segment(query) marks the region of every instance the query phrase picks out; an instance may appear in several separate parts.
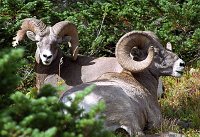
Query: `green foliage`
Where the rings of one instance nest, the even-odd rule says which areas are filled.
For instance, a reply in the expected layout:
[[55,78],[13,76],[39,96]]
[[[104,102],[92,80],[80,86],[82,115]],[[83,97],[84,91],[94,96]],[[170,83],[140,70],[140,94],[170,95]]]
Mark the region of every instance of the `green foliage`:
[[[8,110],[3,111],[0,116],[1,117],[0,124],[1,122],[0,132],[1,136],[6,136],[10,137],[19,136],[39,136],[43,137],[66,136],[75,137],[79,136],[81,137],[92,136],[96,137],[107,136],[112,135],[103,129],[103,119],[96,120],[94,116],[102,110],[101,108],[101,104],[94,109],[86,115],[80,115],[84,111],[79,109],[77,105],[70,107],[70,111],[62,104],[58,102],[58,97],[54,96],[42,96],[35,99],[33,98],[29,98],[21,92],[17,92],[11,96],[12,101],[13,99],[14,104],[11,108],[7,108]],[[68,113],[64,115],[61,110],[62,110]],[[94,115],[90,115],[95,111]],[[56,92],[54,90],[49,92]]]
[[65,10],[61,16],[62,19],[66,19],[71,20],[77,24],[80,36],[80,38],[82,53],[90,55],[101,56],[113,56],[114,52],[114,48],[116,43],[121,36],[127,32],[134,30],[150,30],[156,33],[161,40],[164,46],[169,40],[173,44],[175,50],[182,58],[188,62],[193,62],[198,60],[199,56],[199,27],[199,11],[200,7],[197,1],[190,0],[182,2],[178,2],[175,0],[167,1],[163,0],[155,1],[150,0],[136,1],[126,1],[106,0],[100,1],[96,0],[94,1],[89,0],[85,1],[81,1],[72,3],[61,7]]
[[11,49],[13,50],[5,49],[7,50],[0,51],[0,87],[0,109],[4,106],[8,105],[10,102],[10,100],[8,98],[9,96],[13,91],[19,83],[19,77],[20,76],[16,75],[18,68],[25,62],[22,60],[20,60],[23,54],[23,50],[21,49]]

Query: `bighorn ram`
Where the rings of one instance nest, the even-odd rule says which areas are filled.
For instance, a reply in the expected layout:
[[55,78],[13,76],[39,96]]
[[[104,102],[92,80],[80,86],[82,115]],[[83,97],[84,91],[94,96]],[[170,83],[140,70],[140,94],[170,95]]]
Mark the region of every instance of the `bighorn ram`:
[[[56,84],[63,81],[66,86],[67,84],[67,88],[86,82],[94,80],[106,72],[121,72],[122,68],[114,57],[112,58],[104,58],[106,57],[97,58],[82,56],[78,56],[78,46],[79,42],[77,29],[75,25],[70,22],[66,21],[62,21],[57,23],[52,27],[48,26],[48,27],[41,21],[37,19],[33,18],[28,18],[23,21],[21,26],[21,30],[17,31],[17,35],[14,39],[13,46],[16,46],[19,42],[24,39],[25,32],[29,39],[37,42],[37,48],[35,56],[36,62],[35,68],[36,70],[36,86],[38,89],[44,84],[50,83],[55,86],[59,84]],[[70,45],[70,50],[72,57],[65,56],[59,47],[59,43],[66,42]]]
[[[159,105],[157,99],[157,92],[158,80],[160,76],[171,76],[180,77],[182,74],[185,65],[184,61],[175,54],[170,51],[164,49],[154,34],[150,32],[142,31],[133,31],[124,35],[118,42],[116,46],[116,57],[119,63],[125,70],[120,73],[112,72],[103,74],[98,80],[92,82],[84,83],[80,85],[76,86],[71,89],[67,91],[61,96],[60,101],[65,103],[66,105],[70,105],[69,97],[73,99],[76,95],[76,94],[81,92],[84,88],[91,84],[96,85],[93,91],[88,95],[84,99],[80,104],[80,106],[87,111],[94,105],[96,105],[102,99],[106,104],[106,108],[104,112],[106,117],[105,126],[109,129],[114,131],[123,130],[127,132],[131,136],[135,134],[140,135],[144,135],[144,130],[158,127],[161,123],[162,117]],[[133,47],[139,49],[143,51],[143,57],[134,61],[130,55],[130,53]]]

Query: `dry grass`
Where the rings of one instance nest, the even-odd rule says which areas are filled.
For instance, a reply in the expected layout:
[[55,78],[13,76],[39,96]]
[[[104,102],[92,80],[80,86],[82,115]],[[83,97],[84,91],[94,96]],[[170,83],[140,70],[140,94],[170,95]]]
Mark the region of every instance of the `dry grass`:
[[198,69],[198,71],[191,74],[188,72],[185,73],[184,76],[178,79],[170,77],[166,77],[163,79],[165,87],[165,96],[164,98],[160,100],[161,108],[165,119],[161,127],[160,131],[173,131],[177,132],[182,133],[186,136],[191,137],[200,137],[200,72]]

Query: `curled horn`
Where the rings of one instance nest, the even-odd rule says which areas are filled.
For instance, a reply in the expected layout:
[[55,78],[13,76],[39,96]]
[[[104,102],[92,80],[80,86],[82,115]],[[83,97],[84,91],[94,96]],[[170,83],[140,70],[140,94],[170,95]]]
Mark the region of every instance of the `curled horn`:
[[[154,50],[153,45],[157,45],[160,44],[157,40],[155,36],[156,35],[151,35],[154,34],[149,32],[143,31],[133,31],[131,32],[130,32],[121,37],[116,46],[116,56],[119,63],[123,68],[132,72],[135,73],[143,71],[144,69],[151,65],[152,62],[154,57]],[[148,53],[147,58],[141,61],[137,61],[133,60],[131,56],[130,57],[131,49],[134,47],[136,47],[140,49],[148,49]]]
[[66,21],[63,21],[56,23],[52,28],[53,33],[59,37],[62,38],[64,36],[70,36],[71,38],[69,45],[70,47],[70,53],[72,56],[73,60],[76,60],[77,58],[78,53],[79,49],[78,47],[79,43],[78,32],[76,27],[73,23]]
[[14,41],[12,43],[13,47],[17,46],[19,42],[20,41],[24,39],[24,35],[25,35],[27,31],[31,31],[40,36],[44,35],[44,34],[46,30],[46,26],[42,21],[35,18],[27,18],[23,20],[21,27],[21,29],[17,31],[16,37],[13,38]]

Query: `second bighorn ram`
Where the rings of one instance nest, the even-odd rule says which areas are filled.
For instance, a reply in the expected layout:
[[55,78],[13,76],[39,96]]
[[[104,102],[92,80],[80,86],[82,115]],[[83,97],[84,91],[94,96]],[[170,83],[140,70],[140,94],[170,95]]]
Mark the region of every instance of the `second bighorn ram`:
[[[84,109],[88,111],[95,105],[100,101],[104,101],[106,105],[106,108],[104,112],[106,118],[105,122],[105,126],[109,129],[113,131],[121,131],[123,130],[127,132],[129,136],[138,135],[144,136],[144,130],[158,127],[161,125],[162,117],[159,104],[157,98],[157,91],[158,81],[160,76],[170,76],[181,77],[185,64],[183,60],[179,58],[176,54],[163,48],[163,47],[155,36],[155,35],[149,32],[143,31],[133,31],[124,35],[118,42],[116,46],[116,56],[119,63],[125,70],[120,73],[112,72],[110,73],[106,73],[99,78],[95,81],[83,84],[76,86],[69,90],[64,93],[60,99],[60,101],[70,106],[71,103],[70,100],[75,98],[76,94],[81,92],[84,88],[90,85],[96,85],[92,92],[84,98],[80,105]],[[134,60],[130,55],[131,51],[133,47],[143,50],[143,57],[139,59]]]
[[[39,90],[43,84],[49,83],[55,86],[61,81],[64,81],[64,85],[68,88],[86,82],[94,80],[106,72],[121,72],[122,68],[114,57],[107,58],[105,57],[96,58],[83,56],[78,56],[78,49],[79,41],[78,34],[76,26],[72,23],[67,21],[63,21],[59,22],[52,26],[47,26],[40,20],[33,18],[28,18],[23,21],[21,26],[21,30],[18,31],[16,37],[14,37],[13,46],[17,46],[18,42],[24,39],[25,33],[31,41],[35,41],[37,45],[37,49],[35,55],[36,63],[35,67],[36,71],[36,86]],[[70,47],[70,52],[72,57],[65,56],[61,50],[59,46],[62,42],[66,43],[67,41]]]

